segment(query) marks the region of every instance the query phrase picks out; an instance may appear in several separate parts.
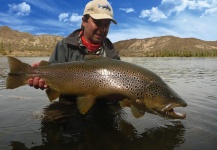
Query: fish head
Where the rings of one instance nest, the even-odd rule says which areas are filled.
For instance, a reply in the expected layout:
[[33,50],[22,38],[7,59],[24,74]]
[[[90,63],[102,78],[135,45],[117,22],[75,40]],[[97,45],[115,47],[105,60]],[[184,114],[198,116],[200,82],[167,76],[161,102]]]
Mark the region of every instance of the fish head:
[[169,87],[166,83],[162,82],[153,81],[147,88],[145,92],[144,101],[145,106],[147,110],[147,112],[159,115],[166,118],[173,119],[183,119],[187,116],[186,115],[185,113],[179,113],[174,110],[175,107],[186,107],[187,105],[187,104],[173,89]]

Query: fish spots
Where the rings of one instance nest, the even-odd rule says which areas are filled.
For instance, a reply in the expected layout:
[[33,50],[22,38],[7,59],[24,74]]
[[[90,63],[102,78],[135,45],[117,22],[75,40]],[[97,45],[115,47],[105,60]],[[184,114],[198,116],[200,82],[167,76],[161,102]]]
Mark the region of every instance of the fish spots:
[[168,91],[165,87],[164,84],[160,83],[156,81],[152,81],[146,88],[147,89],[146,94],[149,98],[153,100],[157,100],[157,97],[165,100],[170,99],[170,95]]
[[139,98],[144,98],[144,90],[147,80],[144,80],[143,76],[139,72],[139,77],[137,73],[129,71],[130,70],[124,70],[127,68],[120,69],[118,70],[111,67],[106,68],[108,69],[103,69],[96,71],[100,74],[99,78],[99,86],[104,88],[106,86],[114,89],[119,90],[123,93],[127,93],[130,95],[135,95],[132,97]]

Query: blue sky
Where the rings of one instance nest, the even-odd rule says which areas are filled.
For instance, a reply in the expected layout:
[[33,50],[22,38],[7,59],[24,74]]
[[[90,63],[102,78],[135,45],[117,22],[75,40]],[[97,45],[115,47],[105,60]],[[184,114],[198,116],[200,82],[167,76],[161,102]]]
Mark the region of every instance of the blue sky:
[[[208,41],[217,41],[217,0],[109,0],[109,1],[113,8],[115,20],[119,23],[117,25],[111,24],[110,31],[108,36],[112,42],[135,38],[145,38],[169,35],[185,38],[192,37]],[[74,30],[80,27],[81,19],[85,5],[90,0],[0,0],[0,26],[8,26],[16,30],[24,32],[28,32],[35,35],[45,34],[49,34],[65,36],[69,35]]]

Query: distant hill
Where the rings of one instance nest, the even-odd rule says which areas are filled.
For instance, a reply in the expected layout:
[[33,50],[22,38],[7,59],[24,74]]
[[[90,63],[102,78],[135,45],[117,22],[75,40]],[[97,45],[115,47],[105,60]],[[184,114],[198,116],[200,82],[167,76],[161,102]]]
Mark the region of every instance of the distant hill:
[[[160,56],[167,57],[175,56],[186,57],[202,57],[206,56],[211,57],[217,57],[217,41],[204,41],[199,39],[191,38],[182,38],[171,36],[163,36],[161,37],[156,37],[141,39],[135,39],[125,40],[114,43],[115,48],[120,52],[120,56],[131,57],[147,57],[145,56],[154,57],[162,57]],[[29,33],[17,31],[10,28],[6,26],[2,26],[0,29],[0,55],[4,55],[27,56],[49,56],[53,50],[57,42],[61,40],[64,37],[53,35],[33,35]]]
[[0,26],[0,53],[8,55],[25,56],[49,56],[53,50],[57,42],[58,41],[59,41],[63,38],[62,36],[48,35],[33,35],[29,33],[17,31],[18,30],[13,30],[10,28],[6,26],[2,26],[1,28]]
[[217,56],[217,41],[205,41],[193,38],[182,38],[171,36],[163,36],[161,37],[157,37],[142,39],[134,39],[121,41],[114,43],[115,48],[118,49],[121,56],[133,56],[140,57],[144,56],[159,57],[163,56],[163,57],[167,56],[168,57],[172,56],[191,57],[195,57],[200,56],[198,57],[209,56]]

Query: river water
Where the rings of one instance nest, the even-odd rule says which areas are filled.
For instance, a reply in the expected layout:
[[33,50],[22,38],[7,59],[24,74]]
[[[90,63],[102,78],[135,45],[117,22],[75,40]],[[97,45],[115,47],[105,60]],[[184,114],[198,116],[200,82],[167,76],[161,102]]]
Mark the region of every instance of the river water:
[[[184,108],[176,108],[177,111],[186,113],[187,117],[183,120],[173,120],[165,119],[156,115],[146,113],[144,117],[138,119],[134,118],[128,108],[121,108],[116,105],[95,105],[87,115],[79,115],[76,111],[75,105],[60,103],[51,104],[48,99],[44,91],[24,86],[11,90],[5,89],[5,81],[8,71],[8,65],[6,57],[0,57],[0,150],[25,150],[29,149],[40,150],[42,149],[47,150],[71,149],[88,150],[120,150],[118,149],[133,150],[135,149],[144,150],[201,150],[207,149],[212,150],[216,150],[217,144],[217,58],[122,58],[123,61],[127,61],[144,67],[156,73],[176,91],[189,105]],[[58,114],[58,108],[66,110],[63,115],[71,114],[67,117],[55,121],[49,120],[49,116],[55,118],[55,114]],[[42,60],[46,60],[49,58],[29,57],[20,57],[21,60],[30,64]]]

